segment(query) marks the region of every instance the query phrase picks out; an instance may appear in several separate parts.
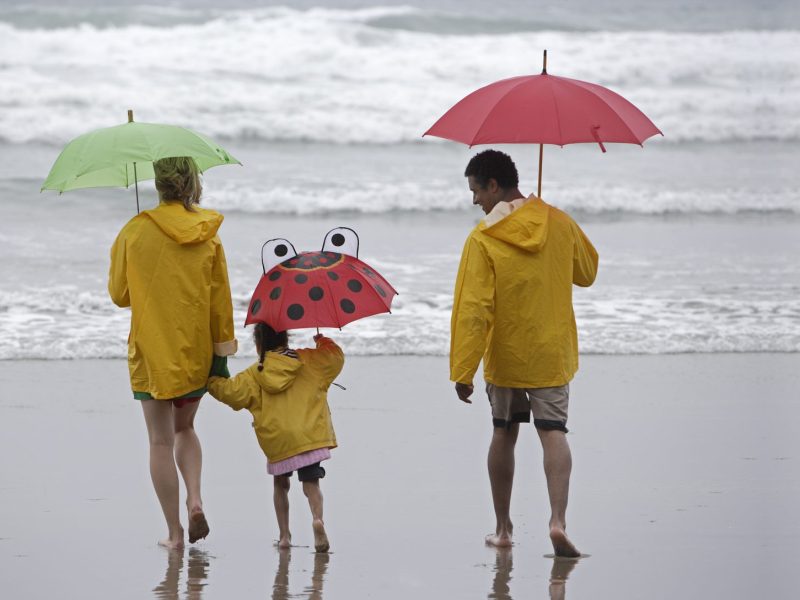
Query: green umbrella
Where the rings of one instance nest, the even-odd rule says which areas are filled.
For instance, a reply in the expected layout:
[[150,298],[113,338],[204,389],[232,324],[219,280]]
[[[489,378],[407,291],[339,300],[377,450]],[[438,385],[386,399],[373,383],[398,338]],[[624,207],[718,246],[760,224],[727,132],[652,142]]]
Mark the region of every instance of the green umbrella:
[[241,164],[237,159],[211,140],[189,129],[169,125],[134,122],[132,111],[128,111],[128,123],[112,127],[96,130],[80,136],[68,143],[56,160],[41,188],[62,192],[77,189],[99,187],[128,187],[132,182],[136,188],[137,213],[139,209],[138,192],[138,181],[155,178],[152,162],[167,157],[188,156],[193,158],[202,172],[211,167],[224,164]]

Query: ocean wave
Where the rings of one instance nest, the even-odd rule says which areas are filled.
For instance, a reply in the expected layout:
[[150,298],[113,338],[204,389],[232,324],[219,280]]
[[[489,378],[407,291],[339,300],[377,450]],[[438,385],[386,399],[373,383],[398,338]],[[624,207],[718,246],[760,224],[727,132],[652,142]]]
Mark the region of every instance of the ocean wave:
[[484,32],[441,31],[441,27],[404,27],[401,22],[443,19],[439,12],[405,7],[344,10],[275,8],[200,12],[195,20],[185,19],[171,8],[152,9],[147,19],[114,18],[105,24],[65,19],[46,28],[27,28],[13,20],[0,22],[0,137],[9,143],[41,142],[61,144],[87,130],[121,123],[128,108],[134,108],[138,120],[188,125],[219,139],[385,144],[420,141],[421,134],[456,101],[476,88],[502,78],[540,71],[542,48],[548,48],[550,73],[597,82],[623,94],[648,114],[666,135],[665,142],[753,140],[800,140],[800,67],[793,58],[800,41],[798,31],[659,32],[655,31],[582,31],[552,30]]
[[[346,212],[373,214],[410,211],[418,212],[462,210],[474,210],[466,193],[454,193],[456,186],[448,180],[422,182],[363,182],[357,187],[347,184],[332,182],[323,189],[311,189],[303,184],[264,187],[227,181],[221,183],[206,196],[205,205],[226,212],[236,211],[250,213],[294,215],[319,215]],[[600,194],[595,186],[569,182],[548,184],[546,200],[558,208],[577,215],[640,215],[663,216],[687,214],[691,215],[784,214],[800,215],[800,196],[795,188],[787,188],[667,189],[641,185],[605,185]],[[524,189],[532,189],[532,183]]]
[[[581,351],[588,354],[636,354],[754,352],[800,353],[800,303],[797,289],[750,291],[744,294],[738,286],[709,295],[690,290],[644,295],[638,290],[607,290],[606,294],[575,298]],[[125,358],[130,312],[115,308],[103,290],[80,290],[73,286],[64,285],[9,292],[0,290],[0,326],[4,333],[0,341],[0,360],[32,359]],[[449,348],[449,323],[452,300],[451,294],[418,292],[401,285],[390,315],[381,315],[355,322],[333,334],[349,355],[447,355]],[[234,320],[238,324],[244,321],[250,294],[243,288],[234,290]],[[237,327],[237,334],[241,339],[240,356],[255,355],[248,329],[245,333]],[[312,330],[292,333],[295,346],[311,345]]]

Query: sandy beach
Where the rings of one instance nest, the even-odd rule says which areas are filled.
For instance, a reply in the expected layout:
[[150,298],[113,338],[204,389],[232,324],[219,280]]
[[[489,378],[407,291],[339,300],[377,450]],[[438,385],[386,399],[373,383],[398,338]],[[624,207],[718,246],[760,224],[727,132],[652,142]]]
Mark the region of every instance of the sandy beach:
[[[445,357],[356,357],[349,360],[339,380],[348,390],[331,389],[330,400],[339,443],[322,484],[333,553],[315,557],[307,506],[297,485],[290,491],[295,549],[281,554],[272,546],[277,531],[271,504],[271,483],[246,416],[205,397],[197,425],[204,446],[204,499],[212,530],[208,539],[175,556],[156,546],[164,525],[148,478],[146,434],[140,410],[127,394],[126,364],[121,360],[0,361],[0,451],[4,455],[0,495],[0,587],[14,599],[61,597],[86,598],[496,598],[584,598],[793,598],[800,581],[795,565],[800,532],[796,511],[800,496],[796,467],[800,454],[797,396],[800,372],[796,355],[720,354],[713,355],[585,356],[573,386],[569,437],[575,460],[568,529],[587,557],[574,564],[554,561],[546,534],[547,505],[538,444],[532,430],[521,435],[512,512],[516,527],[514,550],[500,554],[482,544],[483,536],[494,526],[484,461],[490,432],[485,395],[479,390],[474,405],[462,405],[450,390]],[[243,357],[232,362],[235,371],[249,364]]]

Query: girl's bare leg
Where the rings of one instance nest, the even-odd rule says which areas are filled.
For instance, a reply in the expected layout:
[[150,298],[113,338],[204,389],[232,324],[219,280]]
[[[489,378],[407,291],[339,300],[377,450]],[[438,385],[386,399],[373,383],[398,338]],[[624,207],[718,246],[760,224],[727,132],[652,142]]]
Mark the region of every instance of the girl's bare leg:
[[193,425],[194,419],[200,404],[199,401],[187,404],[180,408],[173,408],[174,420],[175,442],[174,452],[176,462],[184,481],[187,492],[187,506],[189,521],[189,541],[192,543],[207,536],[210,530],[203,511],[201,491],[202,449]]
[[179,519],[179,487],[178,476],[173,453],[174,445],[174,431],[172,411],[172,403],[158,400],[141,400],[148,433],[150,448],[150,475],[168,527],[168,537],[164,540],[159,541],[159,544],[171,549],[182,549],[184,545],[183,536],[184,532]]
[[308,500],[312,515],[312,526],[314,533],[316,552],[328,552],[330,545],[324,526],[323,515],[323,498],[319,484],[319,480],[303,481],[303,491]]
[[290,487],[290,477],[287,475],[274,476],[274,488],[273,497],[275,509],[279,530],[279,535],[278,548],[291,548],[291,534],[289,528],[289,501],[288,494]]

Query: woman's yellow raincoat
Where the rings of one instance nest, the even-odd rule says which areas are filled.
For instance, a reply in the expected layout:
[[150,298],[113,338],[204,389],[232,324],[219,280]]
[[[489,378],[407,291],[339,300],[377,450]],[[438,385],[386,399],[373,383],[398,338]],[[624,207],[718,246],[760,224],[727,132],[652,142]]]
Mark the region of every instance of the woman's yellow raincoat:
[[497,386],[517,388],[553,387],[563,385],[571,380],[578,367],[577,331],[572,303],[572,285],[590,286],[596,277],[599,255],[578,225],[566,214],[532,195],[510,202],[500,202],[470,234],[464,247],[456,283],[451,325],[450,376],[452,381],[471,384],[480,361],[484,359],[484,380]]
[[300,349],[296,351],[299,358],[293,358],[277,352],[267,352],[262,372],[256,363],[230,379],[213,377],[209,380],[208,389],[213,396],[237,411],[246,408],[252,413],[254,429],[260,446],[270,462],[275,463],[304,452],[322,448],[335,448],[337,444],[327,400],[327,390],[343,368],[344,358],[342,350],[329,338],[319,337],[316,349]]
[[235,353],[237,346],[233,330],[232,305],[225,256],[217,232],[224,218],[218,212],[198,208],[191,213],[179,202],[162,202],[157,208],[140,213],[123,227],[112,247],[108,289],[112,299],[119,307],[131,307],[131,325],[128,343],[128,360],[132,388],[137,397],[171,399],[196,391],[203,393],[214,355],[225,356]]

